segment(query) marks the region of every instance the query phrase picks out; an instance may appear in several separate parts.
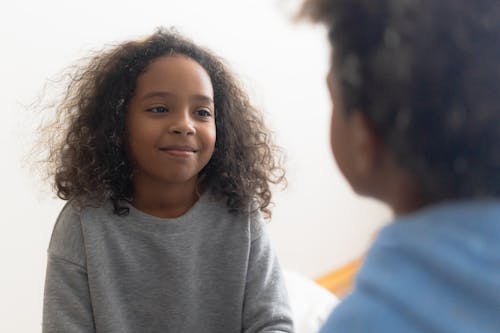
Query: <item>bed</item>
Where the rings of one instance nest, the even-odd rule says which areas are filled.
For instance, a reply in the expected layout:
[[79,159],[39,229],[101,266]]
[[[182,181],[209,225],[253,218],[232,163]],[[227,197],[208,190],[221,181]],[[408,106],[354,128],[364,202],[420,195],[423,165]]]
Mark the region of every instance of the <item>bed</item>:
[[285,271],[285,279],[290,299],[291,307],[293,312],[295,327],[297,333],[317,333],[323,323],[342,297],[346,295],[352,287],[354,277],[361,263],[361,259],[357,259],[341,267],[333,270],[315,280],[309,278],[299,273],[292,271]]

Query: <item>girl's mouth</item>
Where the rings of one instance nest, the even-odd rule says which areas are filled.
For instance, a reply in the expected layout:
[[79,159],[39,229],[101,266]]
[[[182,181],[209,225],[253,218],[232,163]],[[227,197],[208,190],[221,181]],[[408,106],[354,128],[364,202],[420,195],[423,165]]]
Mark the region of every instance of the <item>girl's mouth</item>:
[[190,146],[178,145],[172,145],[168,146],[160,147],[160,151],[164,152],[172,156],[177,157],[189,157],[196,153],[198,150],[195,148]]

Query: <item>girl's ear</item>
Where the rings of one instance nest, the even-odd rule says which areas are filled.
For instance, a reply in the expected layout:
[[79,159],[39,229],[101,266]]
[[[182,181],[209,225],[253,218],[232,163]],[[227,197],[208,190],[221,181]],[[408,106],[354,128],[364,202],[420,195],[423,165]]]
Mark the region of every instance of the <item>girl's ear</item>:
[[422,194],[422,190],[418,182],[410,172],[399,165],[393,154],[384,144],[375,130],[372,124],[364,114],[358,110],[353,110],[348,119],[348,127],[350,132],[349,141],[349,146],[352,151],[352,156],[350,164],[351,168],[348,179],[353,189],[359,194],[376,198],[388,204],[396,214],[400,214],[414,210],[423,205],[425,198]]

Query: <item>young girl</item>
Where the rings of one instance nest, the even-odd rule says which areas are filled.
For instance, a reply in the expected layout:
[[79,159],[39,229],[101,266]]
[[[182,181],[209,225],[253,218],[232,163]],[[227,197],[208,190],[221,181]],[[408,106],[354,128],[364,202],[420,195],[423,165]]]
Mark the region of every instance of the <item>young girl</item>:
[[237,82],[218,58],[172,31],[161,29],[147,39],[125,43],[95,56],[88,64],[73,75],[65,96],[58,109],[59,118],[45,133],[57,142],[51,147],[49,160],[52,164],[56,191],[59,197],[68,201],[57,220],[49,246],[43,317],[43,332],[293,332],[292,322],[285,289],[278,262],[264,230],[260,211],[269,218],[271,193],[269,184],[283,181],[282,169],[273,156],[274,148],[260,114],[250,104]]

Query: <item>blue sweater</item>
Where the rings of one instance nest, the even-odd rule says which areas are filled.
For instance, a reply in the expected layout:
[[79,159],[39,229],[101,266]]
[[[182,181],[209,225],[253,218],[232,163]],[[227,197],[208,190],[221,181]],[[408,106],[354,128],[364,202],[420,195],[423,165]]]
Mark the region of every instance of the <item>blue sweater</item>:
[[332,313],[320,333],[394,332],[398,333],[429,332],[469,333],[500,332],[500,201],[479,202],[456,202],[437,205],[400,218],[382,230],[371,248],[357,277],[355,289]]

